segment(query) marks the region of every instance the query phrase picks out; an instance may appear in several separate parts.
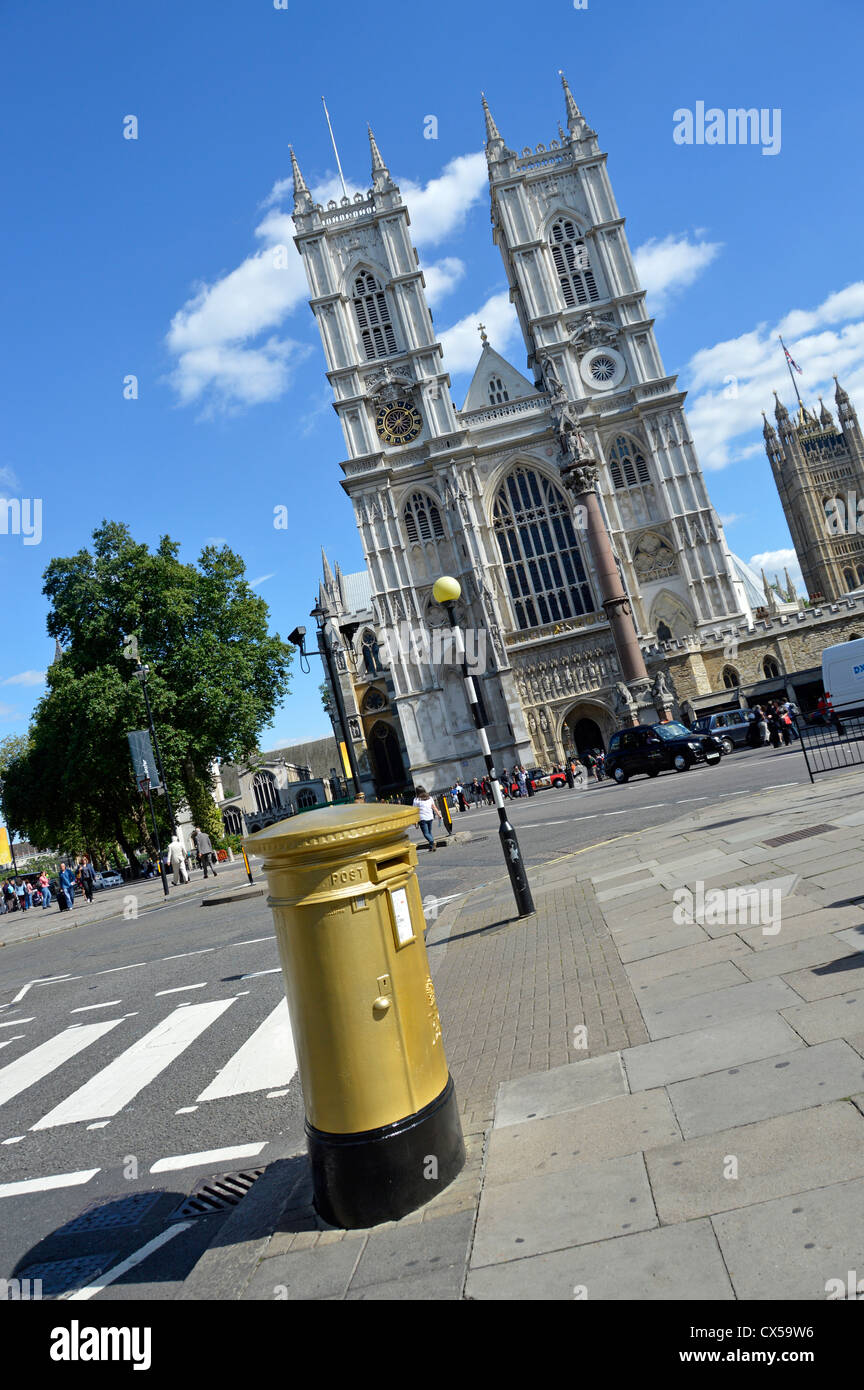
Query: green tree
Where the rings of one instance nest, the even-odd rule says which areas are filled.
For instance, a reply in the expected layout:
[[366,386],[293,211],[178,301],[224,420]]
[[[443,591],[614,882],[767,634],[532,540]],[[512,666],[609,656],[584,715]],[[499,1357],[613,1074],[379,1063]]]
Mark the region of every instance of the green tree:
[[[154,551],[134,540],[125,524],[105,523],[93,533],[93,550],[49,562],[43,591],[51,603],[47,632],[64,646],[64,657],[49,668],[47,692],[35,710],[27,749],[11,759],[5,775],[5,796],[12,822],[36,842],[74,849],[117,842],[134,864],[134,845],[151,845],[145,804],[135,784],[126,733],[147,724],[141,685],[121,650],[125,635],[136,635],[140,660],[149,667],[148,690],[166,777],[175,809],[189,804],[204,828],[213,760],[241,761],[252,755],[260,736],[288,689],[291,649],[268,630],[268,606],[246,583],[243,561],[227,547],[205,547],[196,565],[180,562],[177,544],[164,536]],[[163,834],[168,827],[164,798],[153,797]]]

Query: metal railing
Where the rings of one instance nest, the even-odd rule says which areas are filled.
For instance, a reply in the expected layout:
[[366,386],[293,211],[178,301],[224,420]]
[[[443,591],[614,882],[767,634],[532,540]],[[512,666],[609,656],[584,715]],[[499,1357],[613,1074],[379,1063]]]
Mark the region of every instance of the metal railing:
[[827,772],[864,765],[864,714],[858,713],[847,715],[840,711],[836,713],[832,722],[806,722],[800,718],[795,722],[811,783],[815,780],[815,776]]

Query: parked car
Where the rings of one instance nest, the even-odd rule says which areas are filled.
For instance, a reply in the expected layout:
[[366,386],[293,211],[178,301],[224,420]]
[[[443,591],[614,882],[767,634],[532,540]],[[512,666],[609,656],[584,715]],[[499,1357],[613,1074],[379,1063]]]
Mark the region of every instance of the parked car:
[[109,870],[96,875],[95,886],[98,888],[107,888],[122,885],[124,879],[117,871]]
[[[535,791],[549,788],[552,784],[549,775],[544,769],[536,768],[526,769],[526,781],[530,783]],[[509,778],[508,789],[511,796],[518,797],[519,793],[519,787],[515,775]]]
[[627,782],[630,777],[641,773],[654,777],[664,770],[686,771],[696,763],[704,762],[714,766],[719,765],[722,755],[722,748],[719,740],[712,735],[690,731],[681,723],[671,721],[652,725],[641,725],[617,731],[610,739],[606,760],[606,774],[620,784]]
[[753,711],[746,709],[733,709],[703,716],[696,720],[693,726],[694,732],[711,735],[719,741],[725,754],[729,754],[737,747],[748,745],[750,741],[750,730],[754,717]]

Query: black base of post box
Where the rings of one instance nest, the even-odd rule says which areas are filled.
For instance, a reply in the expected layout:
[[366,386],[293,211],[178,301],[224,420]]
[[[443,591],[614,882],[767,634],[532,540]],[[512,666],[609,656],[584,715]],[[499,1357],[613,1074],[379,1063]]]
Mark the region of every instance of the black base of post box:
[[422,1206],[450,1184],[465,1164],[465,1151],[452,1076],[439,1096],[422,1110],[392,1124],[365,1132],[342,1135],[319,1131],[306,1120],[305,1130],[311,1163],[316,1210],[329,1224],[346,1229],[358,1229],[397,1219]]

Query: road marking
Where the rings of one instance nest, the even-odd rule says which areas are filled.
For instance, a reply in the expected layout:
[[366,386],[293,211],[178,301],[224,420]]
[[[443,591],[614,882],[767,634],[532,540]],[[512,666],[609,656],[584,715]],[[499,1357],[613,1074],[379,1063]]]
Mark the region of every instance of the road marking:
[[102,1170],[97,1169],[87,1170],[4,1184],[0,1184],[0,1198],[10,1197],[86,1184]]
[[0,1043],[0,1049],[17,1041],[23,1039],[26,1035],[16,1035],[11,1038],[7,1039]]
[[249,973],[241,975],[240,979],[255,978],[275,973],[280,973],[281,969],[281,966],[273,969]]
[[679,799],[676,804],[684,804],[688,802],[692,802],[704,800],[708,799],[707,795],[700,797],[696,797]]
[[619,810],[603,813],[598,813],[604,816],[609,816],[621,814],[626,814],[628,809],[636,809],[634,808],[628,808],[624,810]]
[[654,809],[665,805],[668,803],[651,803],[646,805],[633,808],[637,810]]
[[167,1067],[233,1003],[233,998],[199,1005],[188,1004],[176,1010],[32,1126],[33,1130],[114,1116]]
[[178,1155],[159,1160],[148,1171],[152,1174],[163,1172],[174,1171],[188,1167],[214,1163],[220,1163],[237,1159],[256,1157],[266,1146],[268,1141],[184,1155]]
[[198,989],[207,987],[207,982],[203,982],[180,987],[175,987],[167,990],[157,991],[154,997],[159,997],[179,992]]
[[118,1000],[104,1002],[103,1003],[79,1007],[70,1011],[71,1014],[112,1007],[120,1005],[122,1001]]
[[18,1136],[9,1138],[1,1142],[5,1145],[9,1145],[24,1141],[22,1140],[27,1136],[21,1135],[23,1136]]
[[204,948],[200,950],[187,952],[163,958],[161,958],[162,962],[179,959],[211,952],[216,948]]
[[284,1086],[291,1081],[297,1069],[297,1064],[288,1011],[287,1000],[283,999],[232,1057],[211,1083],[195,1100],[199,1103],[213,1099],[244,1094]]
[[290,1088],[283,1088],[285,1089],[275,1090],[267,1093],[267,1099],[280,1098],[290,1093]]
[[109,973],[118,973],[118,972],[134,968],[141,968],[149,962],[141,962],[119,967],[113,968],[96,972],[96,975],[103,975]]
[[48,1075],[58,1067],[118,1025],[123,1020],[116,1020],[88,1025],[74,1024],[0,1070],[0,1106]]
[[124,1274],[142,1262],[152,1253],[191,1225],[190,1221],[173,1224],[120,1264],[99,1277],[96,1281],[73,1293],[63,1294],[61,1298],[68,1301],[84,1301],[103,1291],[107,1286],[114,1282]]
[[0,1028],[19,1026],[35,1020],[35,1016],[21,1019],[17,1019],[0,1024]]
[[14,998],[6,1004],[0,1006],[4,1010],[10,1008],[23,999],[32,987],[37,984],[48,983],[70,978],[70,976],[59,976],[57,977],[45,977],[32,980],[22,987]]
[[199,1107],[195,1105],[190,1106],[182,1107],[175,1111],[175,1114],[180,1115],[178,1114],[192,1113],[196,1111]]
[[108,1120],[104,1120],[102,1121],[98,1121],[87,1125],[86,1128],[89,1130],[99,1129],[107,1126],[111,1122]]
[[796,785],[801,785],[799,780],[777,784],[768,784],[765,789],[780,788]]
[[258,944],[265,941],[275,941],[275,936],[273,935],[251,939],[233,944],[237,946],[251,944]]

